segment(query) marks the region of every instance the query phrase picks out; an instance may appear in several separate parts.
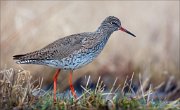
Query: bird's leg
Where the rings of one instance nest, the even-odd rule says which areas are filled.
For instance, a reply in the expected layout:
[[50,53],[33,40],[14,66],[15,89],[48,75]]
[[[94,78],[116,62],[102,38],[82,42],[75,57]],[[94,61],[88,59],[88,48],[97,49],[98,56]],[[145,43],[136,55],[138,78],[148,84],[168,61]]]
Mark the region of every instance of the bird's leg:
[[75,99],[77,98],[77,96],[74,89],[72,82],[72,76],[73,72],[74,71],[70,70],[69,79],[69,83],[71,92]]
[[56,72],[53,77],[54,83],[54,102],[56,102],[56,92],[57,88],[56,90],[57,84],[57,79],[61,69],[57,69],[59,70],[56,70]]

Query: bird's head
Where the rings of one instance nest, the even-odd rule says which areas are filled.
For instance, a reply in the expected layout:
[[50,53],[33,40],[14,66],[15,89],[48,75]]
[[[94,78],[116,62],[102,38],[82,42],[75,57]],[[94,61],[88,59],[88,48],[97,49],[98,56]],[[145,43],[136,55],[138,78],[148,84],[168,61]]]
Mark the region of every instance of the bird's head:
[[129,34],[135,37],[136,37],[136,36],[121,26],[121,22],[117,17],[111,16],[106,17],[108,18],[104,18],[106,19],[102,22],[100,27],[104,30],[106,30],[110,32],[114,32],[115,31],[120,30]]

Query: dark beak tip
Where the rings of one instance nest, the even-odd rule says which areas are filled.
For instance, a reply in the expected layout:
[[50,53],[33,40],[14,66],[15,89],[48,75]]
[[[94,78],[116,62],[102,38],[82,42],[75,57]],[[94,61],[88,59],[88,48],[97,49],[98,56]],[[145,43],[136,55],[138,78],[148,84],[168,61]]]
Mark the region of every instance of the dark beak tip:
[[120,30],[127,33],[128,34],[132,35],[133,37],[137,37],[129,31],[122,27],[120,27],[119,30]]
[[136,35],[133,35],[133,37],[136,37]]

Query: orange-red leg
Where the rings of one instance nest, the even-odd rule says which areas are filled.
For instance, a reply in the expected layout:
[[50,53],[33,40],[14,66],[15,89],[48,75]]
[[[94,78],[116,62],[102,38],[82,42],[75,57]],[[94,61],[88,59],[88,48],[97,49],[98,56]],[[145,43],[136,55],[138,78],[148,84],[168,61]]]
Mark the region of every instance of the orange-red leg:
[[75,99],[77,98],[77,96],[74,89],[72,81],[72,77],[73,71],[70,71],[69,79],[69,83],[71,92]]
[[56,102],[56,96],[57,84],[57,79],[61,69],[58,69],[54,75],[53,77],[54,83],[54,102]]

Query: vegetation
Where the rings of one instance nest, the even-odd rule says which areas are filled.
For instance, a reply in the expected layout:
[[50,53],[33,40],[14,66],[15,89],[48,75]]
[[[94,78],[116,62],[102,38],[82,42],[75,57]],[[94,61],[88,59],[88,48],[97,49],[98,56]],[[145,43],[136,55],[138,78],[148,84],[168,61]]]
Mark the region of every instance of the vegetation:
[[[44,80],[40,78],[32,82],[32,77],[29,71],[22,69],[16,72],[12,68],[8,69],[5,69],[0,72],[0,109],[3,110],[10,110],[8,109],[18,110],[22,109],[27,110],[38,110],[40,109],[45,110],[49,109],[62,110],[68,110],[72,109],[83,110],[148,110],[146,109],[155,110],[162,110],[166,109],[173,110],[180,110],[180,97],[173,101],[168,101],[163,98],[158,98],[157,99],[158,95],[157,91],[163,86],[161,85],[153,88],[151,84],[149,87],[146,80],[142,80],[139,74],[139,79],[140,85],[135,92],[133,85],[133,79],[134,75],[133,73],[129,81],[127,77],[123,84],[117,84],[117,77],[115,80],[112,87],[109,89],[105,89],[106,86],[101,79],[101,77],[98,78],[95,88],[90,88],[89,83],[92,77],[88,76],[87,80],[86,85],[80,85],[83,91],[77,99],[74,99],[69,91],[62,93],[57,93],[57,101],[55,104],[53,101],[53,95],[51,90],[47,91],[42,90],[41,87],[43,81]],[[38,83],[37,87],[34,83]]]

